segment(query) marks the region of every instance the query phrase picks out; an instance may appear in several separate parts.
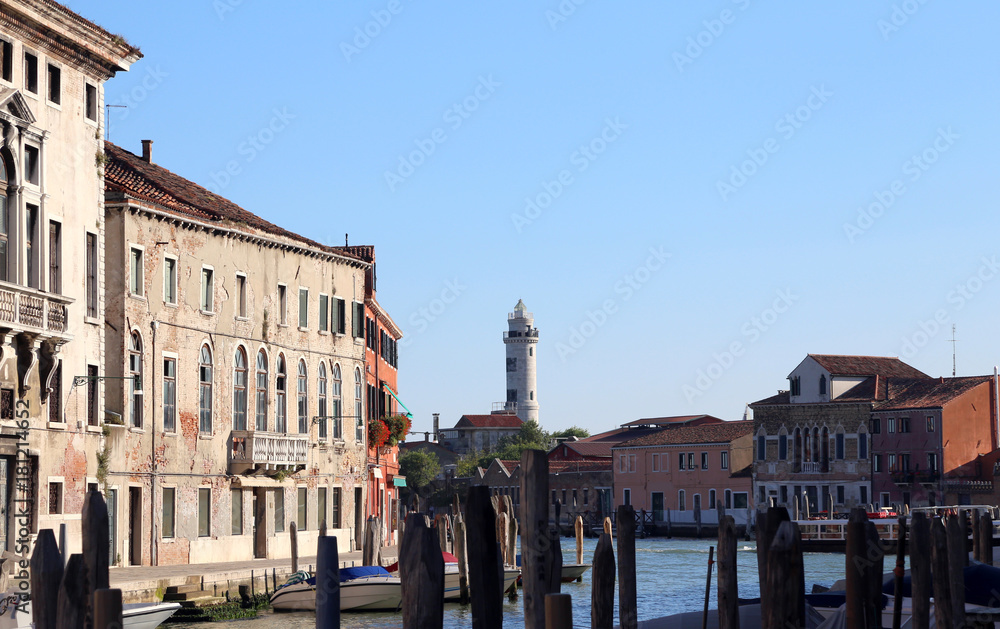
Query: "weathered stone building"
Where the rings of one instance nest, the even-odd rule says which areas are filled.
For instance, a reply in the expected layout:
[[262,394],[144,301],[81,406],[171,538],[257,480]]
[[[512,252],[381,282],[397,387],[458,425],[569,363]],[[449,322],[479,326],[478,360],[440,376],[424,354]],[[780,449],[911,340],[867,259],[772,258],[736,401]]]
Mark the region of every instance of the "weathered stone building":
[[102,158],[104,82],[142,57],[138,49],[56,3],[38,0],[11,0],[0,7],[0,318],[0,549],[26,554],[32,533],[67,523],[70,552],[80,552],[80,515],[86,488],[98,481],[96,457],[102,438],[100,426],[103,392],[98,376],[104,352],[102,262],[104,232]]
[[885,378],[929,378],[924,374],[894,357],[808,355],[788,376],[790,388],[750,405],[754,412],[754,480],[756,506],[763,506],[772,500],[779,506],[793,507],[795,496],[807,501],[811,512],[833,509],[840,511],[871,502],[872,471],[869,423],[879,381]]
[[327,247],[282,229],[153,163],[149,142],[140,157],[109,143],[106,147],[106,375],[107,401],[107,408],[122,420],[108,436],[107,495],[113,507],[112,543],[123,564],[193,563],[289,556],[289,523],[297,522],[300,548],[314,548],[319,527],[325,522],[330,535],[337,535],[343,552],[350,549],[363,520],[368,475],[364,403],[365,365],[365,274],[371,264],[345,248]]

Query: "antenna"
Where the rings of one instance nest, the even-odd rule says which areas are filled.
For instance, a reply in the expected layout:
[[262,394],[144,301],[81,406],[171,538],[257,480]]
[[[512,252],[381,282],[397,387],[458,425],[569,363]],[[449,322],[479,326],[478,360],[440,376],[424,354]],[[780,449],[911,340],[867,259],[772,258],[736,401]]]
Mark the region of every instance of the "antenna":
[[952,376],[955,377],[956,375],[956,359],[957,339],[955,338],[956,326],[957,325],[953,324],[952,329],[952,338],[950,342],[953,344],[953,372]]
[[127,108],[127,105],[123,105],[105,104],[106,111],[105,122],[105,138],[108,142],[110,138],[109,134],[110,130],[109,119],[109,113],[110,108]]

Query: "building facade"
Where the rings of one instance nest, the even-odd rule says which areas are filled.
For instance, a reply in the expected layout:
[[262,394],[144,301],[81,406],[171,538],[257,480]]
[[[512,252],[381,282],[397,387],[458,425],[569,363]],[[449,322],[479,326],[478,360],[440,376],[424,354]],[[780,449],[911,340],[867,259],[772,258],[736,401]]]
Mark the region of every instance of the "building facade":
[[142,57],[138,49],[56,3],[39,0],[13,0],[0,6],[0,509],[0,550],[27,554],[30,537],[40,529],[67,524],[69,552],[80,552],[80,518],[86,489],[97,484],[104,389],[99,378],[104,352],[104,298],[102,290],[103,206],[103,143],[104,83]]
[[519,300],[513,312],[508,314],[508,330],[504,332],[503,339],[506,351],[506,373],[507,393],[505,408],[509,411],[517,414],[525,421],[538,421],[539,404],[537,397],[537,388],[536,349],[539,338],[539,331],[534,325],[533,314],[527,311],[523,301]]
[[158,565],[290,556],[289,525],[296,522],[300,547],[313,548],[321,525],[338,538],[342,551],[350,551],[363,524],[368,477],[365,420],[365,275],[371,264],[347,249],[324,246],[280,228],[153,163],[151,143],[146,143],[141,157],[107,143],[105,253],[105,365],[108,418],[105,481],[112,517],[112,546],[121,565]]
[[492,449],[504,436],[516,436],[524,422],[517,415],[507,412],[495,413],[485,415],[463,415],[452,429],[446,429],[441,432],[441,445],[461,456],[471,451],[486,451]]

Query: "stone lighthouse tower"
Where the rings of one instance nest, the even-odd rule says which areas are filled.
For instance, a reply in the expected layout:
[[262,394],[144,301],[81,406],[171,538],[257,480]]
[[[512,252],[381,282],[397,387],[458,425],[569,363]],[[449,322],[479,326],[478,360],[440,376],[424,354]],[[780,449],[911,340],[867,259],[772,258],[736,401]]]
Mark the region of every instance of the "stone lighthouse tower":
[[519,300],[513,312],[508,315],[508,331],[504,333],[504,342],[506,349],[507,398],[505,408],[510,411],[516,410],[519,417],[525,421],[533,420],[538,422],[538,407],[536,380],[536,349],[539,331],[533,325],[533,314],[527,311],[523,301]]

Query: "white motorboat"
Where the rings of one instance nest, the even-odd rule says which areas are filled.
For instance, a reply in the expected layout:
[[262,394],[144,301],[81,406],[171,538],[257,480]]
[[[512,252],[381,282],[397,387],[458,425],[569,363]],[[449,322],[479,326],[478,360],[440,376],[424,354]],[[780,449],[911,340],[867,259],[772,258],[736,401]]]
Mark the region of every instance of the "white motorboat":
[[[455,601],[460,600],[460,578],[457,564],[445,564],[444,601]],[[504,567],[503,590],[501,591],[506,592],[515,584],[520,575],[520,569],[509,567]]]
[[575,581],[579,578],[588,570],[592,567],[592,564],[583,563],[579,564],[564,564],[562,565],[561,578],[561,582],[566,583]]
[[[123,629],[154,629],[175,613],[181,606],[178,602],[149,604],[143,603],[123,605]],[[28,628],[32,627],[31,604],[30,600],[18,608],[17,604],[18,598],[16,594],[9,593],[0,600],[0,629],[17,629]]]
[[[401,604],[401,582],[399,578],[391,576],[384,568],[373,566],[340,569],[340,611],[349,611],[398,610]],[[294,575],[272,595],[270,601],[272,608],[283,611],[316,609],[316,578],[300,571]]]

